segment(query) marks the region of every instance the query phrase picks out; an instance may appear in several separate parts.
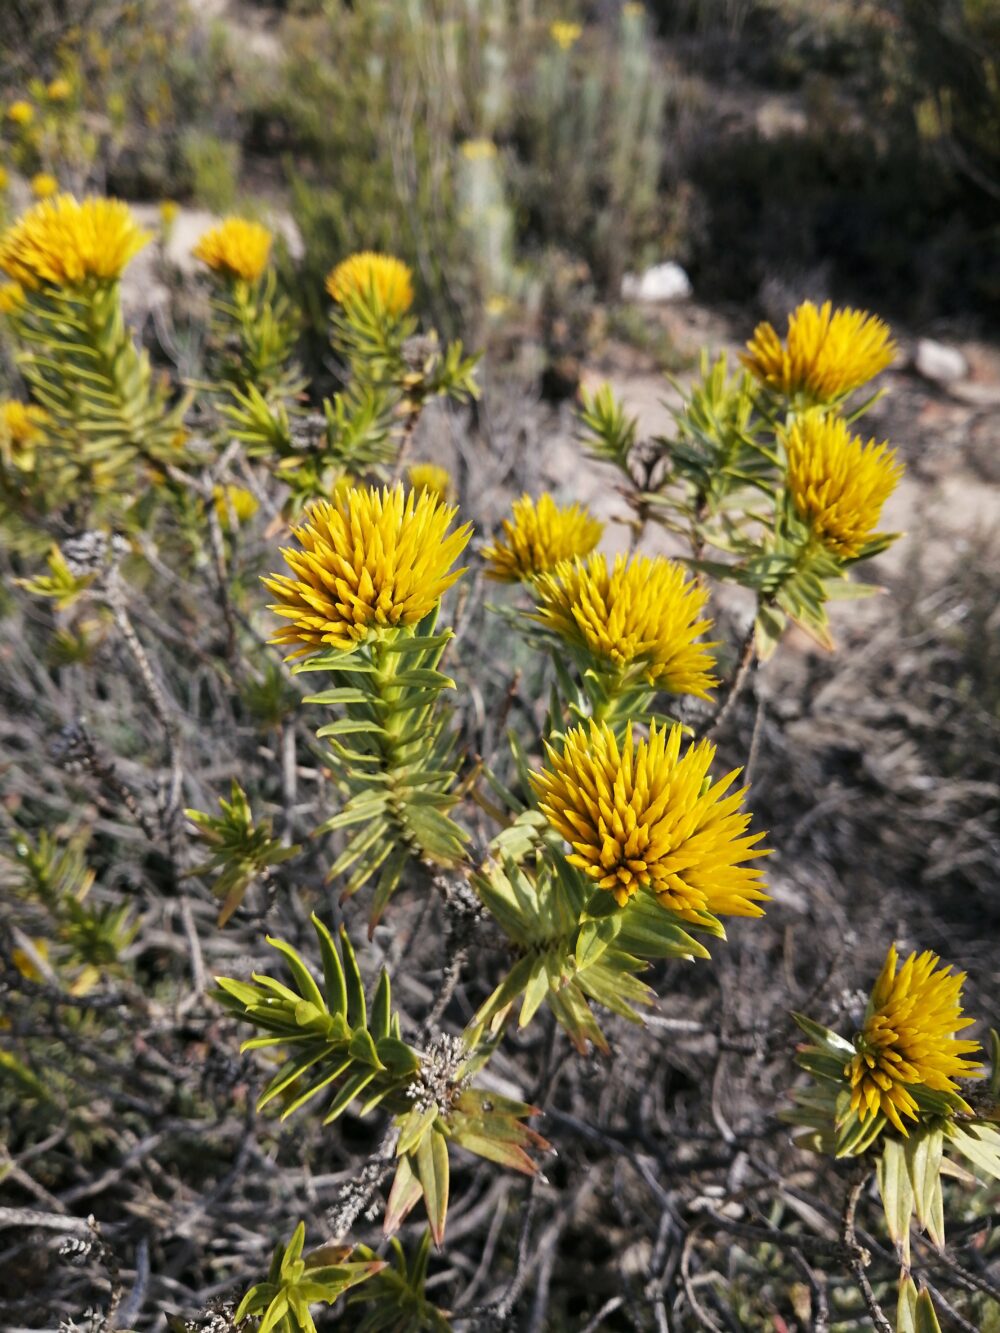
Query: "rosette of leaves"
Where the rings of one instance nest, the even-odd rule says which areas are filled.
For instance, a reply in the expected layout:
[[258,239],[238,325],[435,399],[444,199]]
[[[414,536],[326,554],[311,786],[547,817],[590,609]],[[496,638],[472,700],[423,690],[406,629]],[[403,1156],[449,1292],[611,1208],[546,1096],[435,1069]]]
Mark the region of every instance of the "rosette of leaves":
[[232,779],[230,800],[219,799],[221,814],[215,815],[188,808],[185,813],[195,826],[201,839],[213,849],[209,859],[187,873],[192,875],[209,876],[218,871],[211,883],[212,892],[223,901],[217,924],[224,926],[242,901],[250,884],[266,870],[295,856],[301,850],[298,845],[285,846],[273,836],[271,821],[266,819],[255,823],[247,796],[237,780]]
[[[395,1236],[390,1241],[390,1260],[373,1276],[363,1292],[357,1292],[348,1297],[348,1306],[356,1308],[360,1322],[355,1325],[356,1333],[450,1333],[451,1326],[445,1314],[426,1297],[425,1289],[432,1239],[430,1232],[425,1231],[411,1261]],[[357,1252],[365,1257],[375,1258],[375,1253],[360,1245]]]
[[267,1279],[251,1287],[242,1298],[233,1317],[234,1326],[241,1326],[244,1320],[257,1318],[256,1333],[318,1333],[309,1306],[317,1304],[333,1305],[344,1292],[372,1278],[386,1266],[368,1252],[360,1261],[351,1259],[355,1247],[328,1244],[304,1254],[305,1226],[301,1221],[287,1244],[277,1243]]
[[219,977],[216,998],[235,1016],[254,1025],[263,1034],[245,1041],[240,1050],[274,1049],[284,1060],[259,1097],[258,1109],[279,1101],[283,1120],[325,1090],[334,1093],[323,1123],[333,1123],[356,1098],[362,1098],[361,1115],[388,1099],[393,1109],[406,1107],[405,1091],[421,1067],[418,1054],[401,1039],[398,1015],[392,1014],[389,976],[383,968],[369,1007],[355,954],[345,929],[339,932],[339,952],[327,927],[314,915],[311,919],[317,938],[323,970],[323,986],[319,985],[298,953],[287,943],[268,937],[268,943],[283,956],[291,975],[291,986],[255,973],[249,982]]
[[[473,1021],[471,1034],[499,1031],[519,1004],[518,1027],[526,1027],[544,1002],[581,1052],[589,1042],[606,1054],[610,1049],[591,1007],[593,1001],[633,1022],[643,1022],[637,1007],[655,1004],[656,993],[638,977],[652,961],[667,958],[709,958],[709,953],[682,922],[644,893],[636,896],[622,909],[609,894],[597,889],[562,856],[546,832],[546,819],[540,812],[527,811],[491,843],[492,856],[472,879],[478,896],[506,936],[515,959],[510,971],[480,1008]],[[722,924],[707,916],[703,928],[724,938]]]
[[342,716],[318,729],[317,736],[330,742],[332,757],[347,797],[343,807],[320,826],[317,833],[351,829],[349,840],[329,870],[329,879],[347,875],[343,897],[352,895],[377,875],[370,920],[373,928],[413,858],[447,866],[463,861],[466,834],[447,814],[455,802],[454,734],[440,694],[455,687],[452,679],[437,669],[446,646],[453,636],[449,629],[435,634],[437,607],[410,631],[371,637],[352,651],[318,652],[293,668],[297,672],[321,670],[335,674],[338,684],[306,698],[305,702],[336,707]]
[[382,1104],[394,1117],[398,1135],[396,1146],[397,1168],[386,1211],[385,1230],[394,1231],[422,1198],[435,1242],[441,1244],[445,1231],[450,1179],[449,1144],[454,1143],[472,1153],[530,1175],[537,1169],[527,1150],[548,1147],[546,1140],[522,1122],[538,1111],[527,1104],[469,1085],[490,1056],[488,1047],[469,1055],[459,1040],[444,1038],[421,1053],[401,1039],[398,1015],[392,1012],[389,976],[383,968],[369,1007],[357,963],[347,932],[341,929],[339,953],[327,928],[312,916],[323,966],[323,986],[319,985],[298,953],[288,944],[268,937],[268,943],[283,956],[291,974],[291,985],[255,973],[249,982],[219,977],[216,998],[235,1016],[256,1026],[263,1034],[245,1041],[240,1050],[275,1049],[285,1058],[257,1100],[258,1109],[280,1102],[283,1120],[324,1091],[334,1094],[322,1123],[332,1123],[356,1100],[362,1117]]
[[216,293],[212,302],[215,318],[214,330],[222,351],[221,376],[225,382],[245,392],[253,385],[272,402],[289,402],[301,394],[306,382],[292,358],[298,335],[300,322],[287,297],[278,292],[274,268],[269,268],[253,282],[238,280]]

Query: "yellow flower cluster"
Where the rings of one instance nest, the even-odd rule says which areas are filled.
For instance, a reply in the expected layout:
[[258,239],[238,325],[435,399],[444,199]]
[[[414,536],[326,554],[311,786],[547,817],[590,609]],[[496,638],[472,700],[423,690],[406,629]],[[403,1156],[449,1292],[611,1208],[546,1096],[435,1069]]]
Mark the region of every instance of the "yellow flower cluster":
[[348,299],[366,298],[374,295],[380,307],[390,315],[398,317],[406,313],[413,304],[414,294],[411,269],[396,257],[369,251],[349,256],[332,270],[326,280],[326,290],[333,300],[342,304]]
[[864,442],[851,434],[844,419],[813,410],[795,419],[786,437],[787,485],[797,512],[808,522],[817,538],[831,551],[844,559],[857,556],[875,531],[884,504],[897,485],[905,469],[887,443]]
[[8,118],[14,123],[22,127],[29,125],[34,117],[34,110],[30,103],[24,100],[18,100],[11,104],[7,111]]
[[549,493],[543,493],[536,504],[527,493],[514,502],[512,518],[503,521],[501,538],[481,551],[488,565],[487,576],[502,583],[529,580],[554,569],[560,562],[590,555],[600,540],[605,526],[579,504],[559,507]]
[[13,281],[0,283],[0,313],[5,315],[15,313],[23,306],[25,297],[24,290],[20,283]]
[[292,530],[302,549],[283,548],[282,553],[293,576],[275,575],[262,580],[279,600],[269,608],[292,623],[275,634],[274,643],[298,646],[294,658],[326,645],[349,651],[372,633],[416,624],[428,614],[463,571],[451,569],[471,536],[471,524],[448,532],[457,510],[444,505],[428,491],[404,493],[402,485],[392,489],[352,489],[332,502],[322,501],[311,507],[303,524]]
[[901,1117],[918,1120],[918,1105],[910,1089],[921,1087],[957,1096],[956,1109],[970,1109],[958,1095],[955,1078],[977,1076],[982,1066],[963,1057],[981,1049],[977,1041],[956,1039],[954,1034],[971,1025],[974,1020],[963,1016],[961,994],[965,973],[953,973],[950,966],[939,967],[940,957],[930,952],[910,955],[899,969],[896,948],[892,945],[873,991],[863,1030],[855,1040],[857,1053],[844,1070],[852,1086],[851,1108],[863,1120],[881,1113],[906,1137],[908,1132]]
[[419,492],[428,492],[436,497],[443,503],[448,503],[452,494],[452,483],[450,474],[446,468],[430,463],[415,463],[408,468],[406,477],[412,490]]
[[0,268],[26,289],[36,290],[45,284],[76,288],[90,279],[109,281],[118,279],[127,264],[149,241],[150,235],[138,226],[126,204],[115,199],[87,198],[81,202],[66,194],[38,202],[12,225],[0,239]]
[[213,271],[229,278],[255,282],[262,276],[268,264],[273,238],[272,233],[260,223],[237,217],[228,217],[203,235],[193,250],[193,256]]
[[652,685],[669,692],[708,698],[708,691],[718,683],[712,673],[714,658],[708,650],[716,645],[697,641],[712,625],[703,615],[709,592],[690,578],[679,564],[663,558],[617,556],[611,569],[605,557],[598,554],[584,562],[579,559],[559,565],[553,573],[541,576],[534,585],[538,600],[536,619],[613,670],[626,671],[634,667]]
[[34,196],[39,199],[50,198],[59,191],[59,183],[56,177],[50,173],[40,172],[31,179],[31,189]]
[[789,397],[802,393],[815,403],[833,403],[864,384],[891,364],[895,351],[889,328],[884,322],[866,312],[850,309],[833,309],[829,300],[819,308],[807,300],[789,315],[787,337],[784,346],[772,325],[766,321],[758,325],[741,359],[756,377],[773,389]]
[[223,527],[228,530],[247,521],[255,515],[259,508],[259,502],[254,494],[247,488],[232,484],[223,485],[215,484],[212,493],[214,509]]
[[651,726],[648,740],[634,742],[631,725],[620,748],[609,726],[592,722],[569,731],[561,753],[547,745],[548,766],[530,777],[544,816],[573,849],[567,859],[624,906],[639,889],[650,889],[662,906],[695,923],[704,911],[716,915],[762,916],[762,870],[743,864],[767,853],[757,845],[765,834],[746,834],[751,816],[740,808],[746,788],[726,795],[741,770],[734,770],[715,783],[707,776],[716,748],[705,740],[680,753],[681,729]]
[[561,51],[568,51],[577,42],[582,34],[582,27],[578,23],[562,20],[558,20],[551,23],[549,27],[550,35]]
[[33,464],[35,447],[44,437],[44,430],[48,417],[44,409],[32,404],[27,404],[15,398],[0,402],[0,456],[22,468],[30,468]]

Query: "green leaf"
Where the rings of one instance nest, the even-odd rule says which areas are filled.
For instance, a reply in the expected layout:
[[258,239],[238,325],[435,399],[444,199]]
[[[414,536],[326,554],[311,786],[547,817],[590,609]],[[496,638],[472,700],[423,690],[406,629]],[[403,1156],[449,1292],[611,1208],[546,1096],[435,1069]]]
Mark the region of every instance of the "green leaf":
[[916,1213],[919,1222],[928,1232],[933,1242],[940,1248],[944,1243],[944,1225],[941,1183],[941,1169],[943,1149],[943,1132],[939,1129],[912,1132],[904,1146],[907,1170],[912,1188]]
[[894,1139],[888,1138],[884,1140],[882,1153],[877,1164],[877,1180],[889,1233],[906,1263],[909,1263],[909,1241],[910,1223],[914,1207],[914,1196],[908,1172],[903,1144]]
[[384,1220],[384,1234],[391,1235],[396,1231],[423,1195],[423,1190],[420,1180],[414,1170],[410,1156],[403,1156],[399,1158],[396,1172],[387,1202]]
[[449,1161],[447,1141],[443,1133],[433,1128],[420,1142],[416,1155],[416,1170],[423,1191],[430,1229],[436,1246],[440,1248],[444,1240],[449,1191]]

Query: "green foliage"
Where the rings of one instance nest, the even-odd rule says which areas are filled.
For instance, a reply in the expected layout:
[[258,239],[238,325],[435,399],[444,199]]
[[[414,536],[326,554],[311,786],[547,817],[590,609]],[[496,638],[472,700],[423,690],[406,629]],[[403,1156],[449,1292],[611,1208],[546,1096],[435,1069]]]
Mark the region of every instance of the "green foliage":
[[235,777],[232,781],[230,801],[220,798],[221,815],[216,816],[188,808],[184,813],[196,825],[200,838],[213,849],[209,859],[188,873],[207,877],[216,871],[211,884],[212,892],[223,900],[219,915],[219,925],[225,925],[242,901],[250,884],[269,868],[292,858],[301,850],[299,846],[286,846],[273,836],[270,819],[255,824],[246,794]]
[[342,894],[347,898],[378,874],[371,914],[374,926],[413,858],[435,865],[451,866],[463,860],[466,835],[447,813],[455,802],[454,735],[440,693],[454,688],[454,682],[437,669],[452,632],[434,633],[435,612],[417,627],[371,638],[351,652],[335,651],[314,654],[293,669],[297,672],[328,671],[336,674],[337,685],[307,698],[306,703],[337,706],[342,716],[318,729],[317,737],[331,741],[331,761],[342,782],[346,800],[342,808],[319,827],[319,834],[358,827],[328,872],[330,880],[347,875]]
[[[360,1322],[356,1325],[357,1333],[450,1333],[451,1326],[445,1314],[428,1299],[424,1291],[432,1240],[431,1233],[426,1230],[410,1262],[404,1248],[394,1236],[390,1241],[390,1261],[373,1277],[363,1292],[356,1293],[348,1298],[348,1305],[358,1308]],[[374,1253],[360,1246],[358,1253],[375,1258]]]
[[[546,842],[543,816],[529,810],[493,841],[494,858],[472,880],[477,893],[516,951],[517,962],[476,1014],[471,1031],[473,1038],[486,1029],[497,1033],[520,1000],[518,1027],[525,1028],[545,1002],[582,1052],[591,1043],[606,1054],[610,1049],[589,1005],[593,1001],[635,1023],[643,1021],[635,1006],[653,1004],[656,994],[636,976],[653,960],[667,958],[708,958],[708,952],[674,915],[640,894],[623,909],[607,910],[611,898],[593,887]],[[713,918],[704,925],[713,934],[722,934],[721,925]]]
[[277,1098],[283,1103],[282,1120],[327,1089],[336,1092],[323,1123],[335,1121],[354,1100],[363,1096],[361,1115],[387,1100],[394,1107],[401,1106],[404,1092],[421,1065],[417,1053],[400,1039],[399,1018],[391,1012],[389,976],[383,969],[369,1009],[356,959],[346,930],[341,929],[339,953],[327,928],[313,915],[312,920],[323,964],[323,988],[319,986],[296,951],[285,943],[269,938],[267,942],[285,958],[295,990],[269,977],[255,974],[251,983],[220,977],[216,998],[237,1017],[258,1027],[265,1035],[244,1041],[241,1050],[276,1049],[286,1060],[262,1092],[257,1104],[260,1110]]
[[46,431],[59,451],[46,450],[44,467],[59,466],[57,495],[64,501],[74,494],[111,498],[114,493],[126,493],[137,464],[179,462],[182,458],[184,401],[172,404],[164,379],[154,376],[147,353],[138,349],[124,323],[118,282],[90,281],[79,289],[54,288],[34,293],[12,320],[22,348],[17,361],[35,399],[49,414]]
[[351,1261],[353,1246],[326,1245],[304,1255],[305,1225],[300,1222],[287,1245],[278,1244],[275,1249],[267,1280],[252,1287],[243,1297],[233,1316],[237,1326],[248,1318],[259,1317],[255,1333],[317,1333],[309,1307],[319,1303],[333,1305],[345,1291],[375,1276],[385,1265],[374,1259]]

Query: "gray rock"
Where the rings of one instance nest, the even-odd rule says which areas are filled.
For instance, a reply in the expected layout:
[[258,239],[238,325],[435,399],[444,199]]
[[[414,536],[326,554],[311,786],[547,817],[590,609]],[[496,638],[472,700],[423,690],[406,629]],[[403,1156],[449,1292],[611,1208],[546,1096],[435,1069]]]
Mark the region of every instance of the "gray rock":
[[914,365],[918,373],[930,381],[941,383],[951,383],[965,379],[968,373],[968,364],[962,353],[956,348],[928,339],[920,339],[917,345],[914,360]]
[[685,270],[677,262],[667,261],[647,269],[640,275],[626,274],[622,283],[622,296],[624,300],[655,303],[688,299],[692,294],[692,284]]

